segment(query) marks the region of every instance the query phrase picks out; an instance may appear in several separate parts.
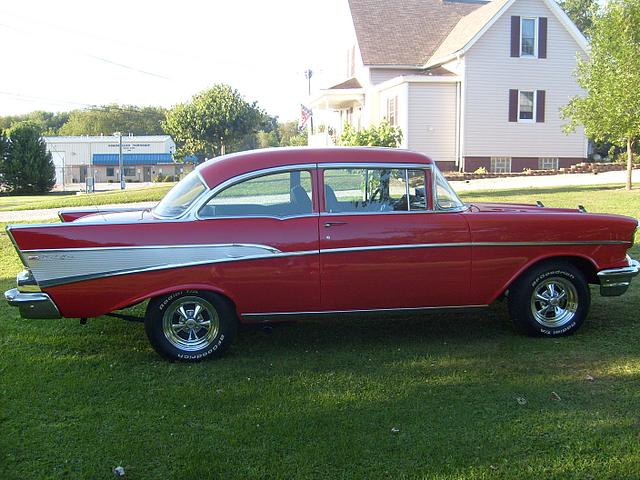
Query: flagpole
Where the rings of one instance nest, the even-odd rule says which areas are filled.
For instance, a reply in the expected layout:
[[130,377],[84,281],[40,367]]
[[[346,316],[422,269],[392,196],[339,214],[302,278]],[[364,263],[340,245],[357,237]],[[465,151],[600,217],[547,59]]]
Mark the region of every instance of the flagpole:
[[[310,99],[311,93],[311,79],[313,75],[313,70],[309,69],[305,71],[305,76],[308,81],[308,95]],[[312,115],[311,113],[310,122],[310,132],[312,136],[314,132],[313,113]]]

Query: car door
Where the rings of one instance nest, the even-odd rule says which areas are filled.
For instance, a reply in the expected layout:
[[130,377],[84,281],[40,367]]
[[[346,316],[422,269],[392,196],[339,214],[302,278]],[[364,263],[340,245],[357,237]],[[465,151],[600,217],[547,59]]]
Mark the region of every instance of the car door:
[[317,311],[320,307],[318,243],[318,202],[314,186],[317,185],[315,168],[289,170],[278,169],[274,172],[258,173],[228,187],[214,195],[198,212],[199,221],[205,223],[209,243],[232,247],[228,262],[217,263],[212,271],[212,284],[221,286],[232,295],[241,314],[250,315],[307,311]]
[[469,229],[465,219],[456,211],[440,211],[435,209],[431,197],[431,171],[423,165],[402,168],[374,165],[367,165],[320,167],[321,193],[323,197],[319,228],[322,308],[326,311],[367,310],[456,306],[465,305],[469,298],[470,264],[471,251]]

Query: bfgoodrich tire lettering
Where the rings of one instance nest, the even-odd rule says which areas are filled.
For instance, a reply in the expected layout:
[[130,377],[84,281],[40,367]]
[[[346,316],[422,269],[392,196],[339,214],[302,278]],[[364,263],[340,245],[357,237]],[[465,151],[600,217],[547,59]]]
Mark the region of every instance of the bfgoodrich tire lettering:
[[152,346],[163,357],[172,360],[195,362],[221,356],[227,349],[235,337],[237,329],[237,318],[232,305],[224,298],[214,293],[196,290],[181,290],[151,300],[148,305],[145,320],[145,330]]
[[524,273],[510,288],[509,301],[509,312],[514,325],[520,332],[533,336],[562,336],[571,334],[579,328],[586,318],[590,304],[590,291],[584,275],[580,270],[570,263],[561,261],[543,263]]

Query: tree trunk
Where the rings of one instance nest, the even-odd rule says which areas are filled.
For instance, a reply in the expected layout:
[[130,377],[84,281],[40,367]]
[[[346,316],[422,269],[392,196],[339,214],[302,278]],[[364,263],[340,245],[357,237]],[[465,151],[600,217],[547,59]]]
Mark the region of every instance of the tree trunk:
[[632,138],[628,138],[627,143],[627,170],[626,189],[631,191],[632,187],[632,180],[633,158],[633,151],[634,141]]

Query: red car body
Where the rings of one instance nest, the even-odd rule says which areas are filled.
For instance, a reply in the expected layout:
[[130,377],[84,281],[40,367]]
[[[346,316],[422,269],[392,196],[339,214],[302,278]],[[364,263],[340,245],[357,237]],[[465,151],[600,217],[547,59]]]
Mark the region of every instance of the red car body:
[[[533,266],[550,259],[561,259],[578,266],[590,283],[600,284],[604,295],[620,295],[638,270],[638,263],[628,257],[638,220],[616,215],[587,213],[578,209],[547,208],[535,205],[474,203],[457,208],[438,208],[435,190],[436,165],[425,155],[402,150],[358,148],[314,149],[269,149],[229,155],[200,165],[195,172],[205,188],[188,210],[172,219],[151,210],[120,209],[116,210],[77,209],[59,212],[62,223],[8,226],[8,231],[27,269],[17,281],[23,287],[6,293],[10,303],[19,306],[24,317],[95,317],[179,290],[212,291],[230,300],[241,323],[285,318],[295,314],[488,306],[507,291],[512,283]],[[327,207],[325,177],[332,168],[341,172],[380,167],[404,172],[424,181],[421,211],[331,212]],[[200,216],[201,202],[236,183],[271,172],[304,171],[310,178],[310,211],[303,215]],[[17,298],[32,295],[32,303]],[[38,304],[45,296],[52,305]]]

